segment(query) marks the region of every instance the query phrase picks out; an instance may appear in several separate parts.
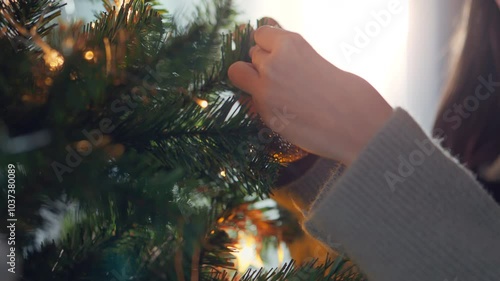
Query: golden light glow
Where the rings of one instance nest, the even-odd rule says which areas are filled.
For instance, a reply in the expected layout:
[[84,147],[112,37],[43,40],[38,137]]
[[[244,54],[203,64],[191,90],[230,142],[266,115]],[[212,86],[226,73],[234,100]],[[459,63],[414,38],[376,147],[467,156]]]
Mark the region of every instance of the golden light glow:
[[46,64],[52,72],[53,71],[58,70],[64,63],[64,57],[60,53],[49,46],[40,36],[37,32],[37,28],[33,28],[29,31],[25,28],[17,23],[8,13],[4,13],[1,9],[0,14],[5,17],[7,21],[14,25],[18,32],[27,37],[31,37],[34,43],[36,43],[42,50],[44,54],[43,58]]
[[94,58],[94,54],[93,51],[89,50],[84,53],[84,58],[89,61],[93,59]]
[[[115,5],[116,9],[116,14],[118,14],[120,9],[121,9],[122,6],[126,5],[131,1],[129,0],[114,0]],[[129,16],[130,14],[130,9],[129,11]]]
[[238,231],[238,244],[235,246],[240,250],[235,253],[237,264],[237,269],[239,273],[245,273],[250,267],[261,268],[265,265],[264,264],[256,248],[257,242],[254,236],[249,235],[242,231]]
[[83,154],[87,154],[91,152],[92,150],[92,145],[89,141],[85,140],[82,140],[75,143],[75,147],[78,153]]
[[206,101],[202,101],[200,104],[201,107],[206,108],[208,106],[208,102]]
[[222,177],[226,177],[226,172],[224,170],[220,172],[220,174]]
[[45,52],[43,57],[46,64],[52,72],[60,68],[64,63],[64,59],[62,55],[54,49],[50,49]]
[[284,259],[284,245],[281,243],[279,243],[277,251],[278,259],[278,263],[281,265],[283,263]]
[[44,85],[51,86],[53,83],[53,79],[51,77],[47,77],[44,82],[46,84]]
[[209,107],[208,106],[208,102],[205,100],[200,99],[196,98],[195,97],[195,101],[200,107],[205,108]]
[[92,22],[91,24],[91,28],[94,29],[96,25],[95,22]]
[[[114,0],[115,4],[115,6],[120,7],[124,4],[124,2],[123,0]],[[127,0],[125,3],[126,4],[128,4],[129,0]]]

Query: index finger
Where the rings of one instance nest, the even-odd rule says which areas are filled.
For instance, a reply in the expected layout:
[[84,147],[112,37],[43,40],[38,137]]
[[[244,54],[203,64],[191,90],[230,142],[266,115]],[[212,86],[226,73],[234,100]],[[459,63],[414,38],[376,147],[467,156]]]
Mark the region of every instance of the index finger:
[[258,29],[254,31],[254,39],[256,44],[266,51],[271,52],[273,48],[279,41],[283,35],[289,34],[291,32],[279,28],[265,25],[267,26],[262,26],[258,28]]

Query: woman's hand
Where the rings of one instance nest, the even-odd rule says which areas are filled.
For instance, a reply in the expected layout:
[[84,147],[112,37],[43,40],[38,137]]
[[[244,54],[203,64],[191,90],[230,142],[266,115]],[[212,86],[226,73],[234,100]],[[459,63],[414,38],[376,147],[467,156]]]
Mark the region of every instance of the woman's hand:
[[294,144],[312,153],[341,161],[348,165],[354,161],[361,150],[381,127],[392,113],[392,109],[374,88],[367,82],[358,76],[342,71],[325,60],[298,34],[286,31],[282,29],[268,26],[262,26],[254,32],[255,46],[249,51],[253,63],[236,62],[229,68],[228,75],[233,84],[251,95],[254,108],[268,126]]

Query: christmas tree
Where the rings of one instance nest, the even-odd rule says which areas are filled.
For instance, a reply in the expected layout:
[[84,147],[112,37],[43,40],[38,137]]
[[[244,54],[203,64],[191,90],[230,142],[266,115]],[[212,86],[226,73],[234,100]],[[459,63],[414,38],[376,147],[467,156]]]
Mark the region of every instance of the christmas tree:
[[155,1],[140,0],[103,2],[106,12],[97,14],[94,22],[56,23],[62,4],[54,0],[5,0],[1,2],[0,27],[0,179],[2,183],[2,218],[10,228],[2,228],[1,244],[7,244],[8,270],[0,274],[6,280],[339,280],[362,280],[342,256],[320,265],[313,261],[299,266],[291,262],[278,269],[249,271],[242,277],[232,273],[238,248],[234,234],[251,225],[262,241],[276,236],[284,222],[283,218],[267,219],[263,214],[271,207],[253,208],[252,203],[268,197],[290,147],[258,120],[248,116],[245,103],[239,102],[244,94],[231,85],[227,77],[227,67],[239,60],[249,61],[248,50],[253,45],[249,25],[242,29],[234,23],[234,11],[230,0],[218,0],[199,8],[189,25],[180,26],[168,12],[159,8]]

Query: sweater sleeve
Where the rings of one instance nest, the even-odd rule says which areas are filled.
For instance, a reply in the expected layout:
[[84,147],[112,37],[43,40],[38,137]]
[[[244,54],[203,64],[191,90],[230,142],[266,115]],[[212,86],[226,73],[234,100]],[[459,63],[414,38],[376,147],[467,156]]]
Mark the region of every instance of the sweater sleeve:
[[341,176],[345,169],[345,166],[341,163],[337,161],[313,155],[309,155],[305,158],[297,161],[288,166],[283,172],[279,180],[277,189],[284,189],[288,195],[288,200],[295,206],[294,209],[297,209],[303,213],[307,212],[307,211],[327,182],[332,182],[336,180]]
[[500,280],[500,208],[488,193],[478,184],[473,175],[423,132],[419,126],[403,109],[396,109],[392,117],[374,137],[352,165],[338,179],[334,177],[328,180],[307,213],[305,227],[308,232],[329,246],[345,252],[355,262],[371,281],[413,281],[478,280],[487,281]]

